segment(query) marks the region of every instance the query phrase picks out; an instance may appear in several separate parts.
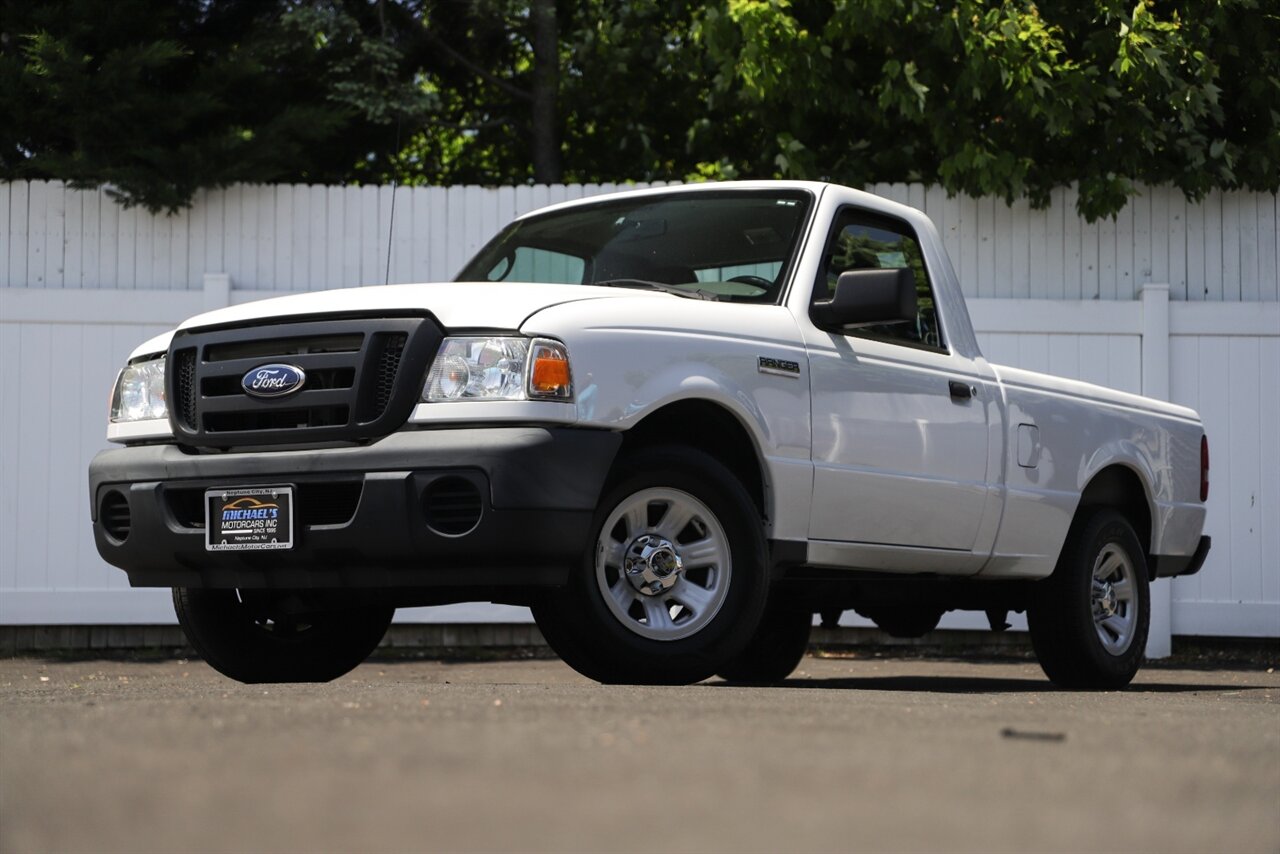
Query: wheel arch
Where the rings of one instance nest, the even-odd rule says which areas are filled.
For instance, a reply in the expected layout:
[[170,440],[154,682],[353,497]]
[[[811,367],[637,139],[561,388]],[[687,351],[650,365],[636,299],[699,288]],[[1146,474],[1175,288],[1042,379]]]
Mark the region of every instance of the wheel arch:
[[1144,554],[1149,574],[1154,570],[1154,563],[1152,559],[1153,521],[1152,503],[1146,486],[1140,474],[1133,468],[1122,463],[1113,463],[1096,472],[1084,487],[1076,513],[1077,520],[1087,510],[1099,507],[1110,507],[1119,511],[1128,519],[1144,549]]
[[738,477],[762,518],[769,518],[769,484],[759,447],[750,430],[732,410],[718,403],[703,398],[687,398],[665,404],[649,413],[624,433],[623,444],[616,459],[643,448],[666,444],[677,444],[697,449],[718,460]]

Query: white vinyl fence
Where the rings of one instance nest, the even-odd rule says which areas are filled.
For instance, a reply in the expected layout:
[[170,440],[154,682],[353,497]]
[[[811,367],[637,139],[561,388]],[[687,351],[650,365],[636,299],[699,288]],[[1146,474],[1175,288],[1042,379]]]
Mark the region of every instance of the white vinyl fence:
[[[652,184],[499,187],[401,187],[394,194],[389,186],[341,187],[290,185],[241,185],[197,193],[193,207],[174,216],[153,216],[138,208],[123,210],[103,190],[73,191],[53,181],[0,184],[0,287],[149,290],[200,290],[205,272],[227,273],[239,290],[290,291],[449,279],[501,227],[516,215],[552,203]],[[1274,301],[1278,299],[1276,195],[1215,191],[1193,206],[1174,187],[1148,187],[1114,218],[1089,224],[1075,215],[1075,190],[1055,189],[1049,209],[1030,211],[1025,201],[1009,206],[995,198],[948,197],[942,188],[883,183],[867,189],[925,211],[939,228],[968,298],[1006,298],[1135,300],[1143,283],[1168,283],[1172,301]]]
[[[134,345],[198,311],[293,290],[382,281],[386,262],[386,219],[366,232],[364,214],[347,221],[351,199],[367,201],[372,219],[391,213],[387,188],[248,187],[203,194],[195,209],[173,219],[121,211],[101,195],[35,183],[0,185],[0,298],[0,364],[19,379],[18,393],[6,396],[0,421],[0,624],[172,623],[166,591],[128,589],[124,575],[98,559],[87,523],[86,468],[104,442],[106,396],[116,371]],[[915,186],[876,189],[924,206],[941,229],[971,297],[970,308],[985,353],[993,360],[1170,399],[1201,411],[1213,449],[1208,529],[1215,542],[1207,567],[1196,577],[1157,584],[1154,652],[1173,634],[1280,637],[1280,349],[1280,304],[1277,300],[1275,196],[1235,194],[1210,197],[1211,212],[1183,205],[1174,214],[1130,211],[1143,228],[1103,232],[1060,210],[1005,221],[1003,203],[955,199]],[[447,278],[508,216],[536,205],[610,188],[422,188],[397,194],[391,281]],[[524,610],[478,605],[419,610],[400,616],[409,621],[524,621]],[[979,626],[973,615],[950,615],[943,626]],[[266,199],[281,216],[259,217]],[[1174,271],[1179,284],[1154,278]],[[241,218],[253,209],[253,229]]]

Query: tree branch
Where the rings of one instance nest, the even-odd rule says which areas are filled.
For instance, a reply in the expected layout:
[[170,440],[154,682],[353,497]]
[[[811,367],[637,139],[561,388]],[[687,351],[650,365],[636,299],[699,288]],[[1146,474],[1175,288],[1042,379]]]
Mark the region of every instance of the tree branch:
[[495,119],[472,123],[459,123],[427,118],[424,123],[432,126],[450,130],[461,131],[476,131],[510,124],[510,121],[506,119]]
[[433,34],[427,33],[428,40],[438,49],[451,59],[485,81],[512,96],[525,101],[532,101],[532,94],[492,74],[486,70],[446,44]]

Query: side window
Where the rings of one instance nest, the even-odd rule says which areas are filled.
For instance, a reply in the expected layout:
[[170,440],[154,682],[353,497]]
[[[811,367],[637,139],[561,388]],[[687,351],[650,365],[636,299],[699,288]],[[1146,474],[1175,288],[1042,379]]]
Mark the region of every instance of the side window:
[[917,315],[914,323],[883,324],[850,330],[850,335],[937,349],[945,348],[938,323],[931,284],[919,244],[912,231],[905,223],[846,208],[838,216],[836,226],[824,251],[822,267],[815,285],[814,300],[830,299],[839,275],[848,270],[909,268],[913,272],[917,293]]
[[539,283],[582,283],[585,264],[581,257],[533,247],[517,246],[513,255],[502,259],[487,275],[489,281],[505,281]]

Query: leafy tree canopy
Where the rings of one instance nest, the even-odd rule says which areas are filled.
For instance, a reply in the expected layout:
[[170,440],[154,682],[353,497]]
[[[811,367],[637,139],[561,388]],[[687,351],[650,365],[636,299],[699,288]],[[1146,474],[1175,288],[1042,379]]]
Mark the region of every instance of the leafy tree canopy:
[[431,108],[431,97],[419,87],[392,40],[381,38],[374,10],[351,4],[369,19],[363,21],[339,4],[274,4],[243,0],[70,0],[40,3],[10,0],[3,7],[0,30],[0,177],[60,178],[80,187],[107,184],[126,204],[141,203],[153,210],[187,205],[196,189],[242,181],[296,180],[333,183],[352,179],[369,157],[394,149],[396,117],[415,118]]
[[107,185],[126,202],[171,209],[187,204],[196,188],[240,181],[499,183],[765,177],[828,178],[855,185],[878,181],[921,181],[976,195],[1023,196],[1044,205],[1052,187],[1079,182],[1081,211],[1092,218],[1116,212],[1139,183],[1174,183],[1195,199],[1213,187],[1280,190],[1280,11],[1271,0],[1060,0],[1042,7],[1022,0],[727,0],[705,5],[656,0],[122,0],[0,0],[0,178],[59,178],[81,186]]
[[1029,196],[1034,204],[1046,205],[1050,188],[1079,181],[1081,211],[1092,218],[1117,212],[1138,182],[1176,185],[1195,199],[1214,186],[1276,190],[1280,182],[1280,7],[1266,0],[1222,0],[1216,3],[1095,0],[1063,0],[1038,6],[1028,2],[881,0],[832,2],[733,0],[700,16],[699,37],[718,66],[716,89],[733,100],[745,124],[760,128],[755,157],[724,160],[738,171],[758,173],[772,166],[780,175],[828,175],[847,182],[924,181],[974,195]]

